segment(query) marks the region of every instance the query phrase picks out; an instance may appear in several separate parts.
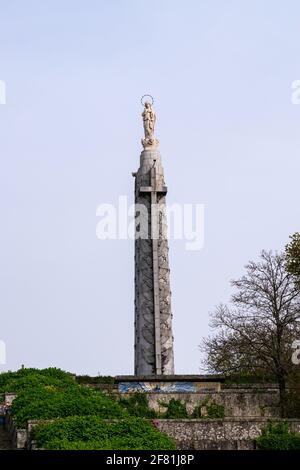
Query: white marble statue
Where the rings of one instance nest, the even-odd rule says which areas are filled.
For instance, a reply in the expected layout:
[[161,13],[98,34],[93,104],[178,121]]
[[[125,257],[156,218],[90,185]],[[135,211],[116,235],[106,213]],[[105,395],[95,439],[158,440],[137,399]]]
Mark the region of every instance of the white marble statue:
[[144,103],[144,109],[142,114],[144,130],[144,139],[142,139],[142,143],[144,147],[145,148],[154,146],[158,144],[158,140],[156,139],[154,135],[156,119],[156,115],[151,103],[147,101],[147,102]]

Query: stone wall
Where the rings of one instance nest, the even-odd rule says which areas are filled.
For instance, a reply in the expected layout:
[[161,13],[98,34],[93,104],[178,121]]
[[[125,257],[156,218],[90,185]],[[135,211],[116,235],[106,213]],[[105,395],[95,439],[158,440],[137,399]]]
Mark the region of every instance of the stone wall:
[[[267,425],[268,418],[250,418],[246,419],[240,418],[226,418],[224,419],[211,419],[207,420],[201,419],[191,419],[169,420],[163,419],[155,421],[155,425],[163,432],[175,440],[177,449],[182,450],[252,450],[256,449],[256,440],[260,435],[263,428]],[[36,445],[31,436],[31,431],[36,425],[47,421],[40,421],[36,420],[28,423],[28,434],[27,449],[36,450]],[[300,419],[289,419],[289,424],[290,430],[296,432],[300,432]],[[279,419],[271,419],[274,423],[279,422]],[[24,439],[22,447],[26,447],[26,443]]]
[[[242,418],[224,418],[226,419],[204,420],[158,420],[157,425],[158,428],[176,441],[177,448],[181,450],[254,450],[256,446],[255,440],[261,433],[262,428],[266,426],[267,422],[267,418],[249,418],[246,420]],[[288,420],[290,429],[296,432],[300,432],[300,420]]]
[[[150,407],[162,413],[166,410],[162,403],[168,403],[172,398],[186,403],[187,411],[191,414],[195,407],[204,401],[208,397],[224,407],[225,419],[187,419],[173,420],[157,419],[157,427],[175,440],[179,449],[201,450],[210,449],[255,449],[255,440],[261,434],[261,430],[265,427],[269,417],[273,422],[278,422],[279,409],[278,404],[279,400],[278,387],[270,385],[224,386],[218,390],[205,390],[200,388],[195,392],[191,393],[183,392],[175,392],[155,391],[145,392],[148,398]],[[34,443],[31,443],[31,429],[38,422],[34,421],[28,423],[28,430],[16,428],[9,412],[6,417],[6,425],[11,437],[13,444],[16,448],[34,448]],[[289,420],[290,429],[300,433],[300,419],[296,420]],[[118,397],[130,397],[132,393],[122,393],[116,388],[110,391]],[[7,404],[11,402],[14,397],[7,397]]]
[[[195,407],[209,397],[217,403],[224,406],[225,417],[232,418],[239,417],[243,418],[250,417],[279,417],[279,409],[278,405],[279,399],[278,389],[275,387],[266,387],[256,388],[252,387],[242,388],[239,387],[235,388],[222,389],[220,392],[208,392],[204,391],[192,393],[152,392],[147,393],[150,407],[156,411],[162,413],[166,410],[162,403],[168,403],[172,398],[186,403],[188,413],[191,414]],[[128,397],[132,394],[122,393],[121,397]]]

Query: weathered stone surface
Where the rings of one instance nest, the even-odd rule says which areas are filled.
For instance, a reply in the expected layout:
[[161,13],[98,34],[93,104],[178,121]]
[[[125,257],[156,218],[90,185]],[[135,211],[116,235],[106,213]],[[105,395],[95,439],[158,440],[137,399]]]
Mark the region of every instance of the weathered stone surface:
[[5,395],[5,406],[11,407],[9,406],[11,406],[13,401],[17,396],[17,394],[16,393],[12,393],[6,392]]
[[[275,418],[279,416],[279,396],[278,389],[270,388],[248,388],[244,389],[240,388],[217,391],[211,390],[201,390],[201,386],[197,391],[190,393],[167,392],[161,391],[157,392],[144,390],[147,394],[149,402],[149,406],[157,412],[162,413],[166,410],[163,404],[167,404],[172,399],[178,400],[186,404],[186,408],[189,414],[192,414],[193,410],[201,403],[208,398],[224,407],[225,418],[264,418],[273,417]],[[130,396],[130,393],[122,393],[122,396]]]
[[[225,418],[227,419],[203,420],[159,420],[157,424],[160,430],[164,432],[175,440],[178,449],[187,450],[250,450],[255,449],[255,439],[260,436],[262,430],[267,424],[267,418],[249,418],[246,420],[242,418]],[[288,420],[290,429],[296,432],[300,432],[300,420]]]
[[[248,418],[247,420],[243,418],[226,418],[224,419],[212,419],[208,420],[202,419],[196,419],[192,420],[188,419],[169,420],[165,419],[155,420],[155,424],[158,428],[176,441],[177,448],[181,450],[251,450],[256,448],[255,441],[260,435],[263,428],[267,425],[268,418]],[[28,430],[28,438],[27,445],[23,441],[23,447],[18,448],[27,448],[32,450],[36,449],[36,445],[32,438],[32,430],[36,425],[50,421],[43,420],[39,421],[37,420],[29,423]],[[288,421],[290,430],[296,432],[300,432],[300,419],[290,419]],[[275,419],[271,419],[275,423],[280,420]]]
[[[166,232],[165,198],[166,190],[160,153],[155,145],[153,148],[144,150],[141,155],[139,169],[135,175],[135,199],[137,215],[135,250],[135,375],[163,375],[174,374],[173,340],[172,329],[171,297],[169,271],[168,248],[168,242],[165,236]],[[147,223],[140,216],[142,211],[141,207],[146,209]]]

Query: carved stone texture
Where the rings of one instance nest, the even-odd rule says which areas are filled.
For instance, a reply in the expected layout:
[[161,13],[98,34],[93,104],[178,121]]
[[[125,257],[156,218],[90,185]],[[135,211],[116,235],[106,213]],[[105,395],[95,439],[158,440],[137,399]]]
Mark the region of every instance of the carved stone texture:
[[[168,256],[168,242],[165,236],[166,232],[166,217],[165,212],[166,196],[166,189],[164,181],[164,175],[159,150],[155,149],[146,149],[141,153],[140,167],[135,176],[135,200],[137,211],[141,204],[146,209],[147,219],[146,226],[141,230],[140,221],[137,216],[135,248],[135,375],[158,375],[162,374],[169,375],[174,374],[173,342],[169,261]],[[148,238],[139,238],[142,233],[147,232]],[[152,237],[156,233],[156,238]]]
[[148,148],[152,148],[158,145],[159,141],[156,139],[154,135],[155,131],[156,115],[151,103],[145,101],[143,113],[142,114],[144,130],[144,139],[142,139],[142,144],[145,149]]

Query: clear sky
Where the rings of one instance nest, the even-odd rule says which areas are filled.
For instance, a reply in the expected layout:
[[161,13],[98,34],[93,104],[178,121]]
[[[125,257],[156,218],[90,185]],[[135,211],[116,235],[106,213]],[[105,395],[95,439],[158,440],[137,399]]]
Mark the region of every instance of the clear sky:
[[96,238],[96,207],[102,203],[117,203],[119,195],[126,195],[133,201],[133,172],[138,168],[142,133],[140,96],[148,92],[154,96],[157,116],[157,135],[160,139],[169,203],[201,203],[205,205],[205,244],[201,252],[186,251],[183,241],[170,241],[170,256],[175,345],[176,373],[198,373],[200,365],[199,341],[208,331],[209,314],[219,302],[228,300],[231,292],[230,279],[240,276],[246,261],[257,258],[261,249],[283,250],[290,234],[300,229],[299,179],[300,169],[300,106],[291,105],[291,83],[300,79],[300,2],[296,0],[108,0],[25,0],[0,0],[0,79],[6,82],[6,105],[0,105],[0,214],[0,339],[6,342],[7,362],[0,370],[19,368],[23,364],[35,367],[56,366],[79,373],[98,374],[125,374],[133,372],[133,261],[134,249],[132,240],[101,241]]

